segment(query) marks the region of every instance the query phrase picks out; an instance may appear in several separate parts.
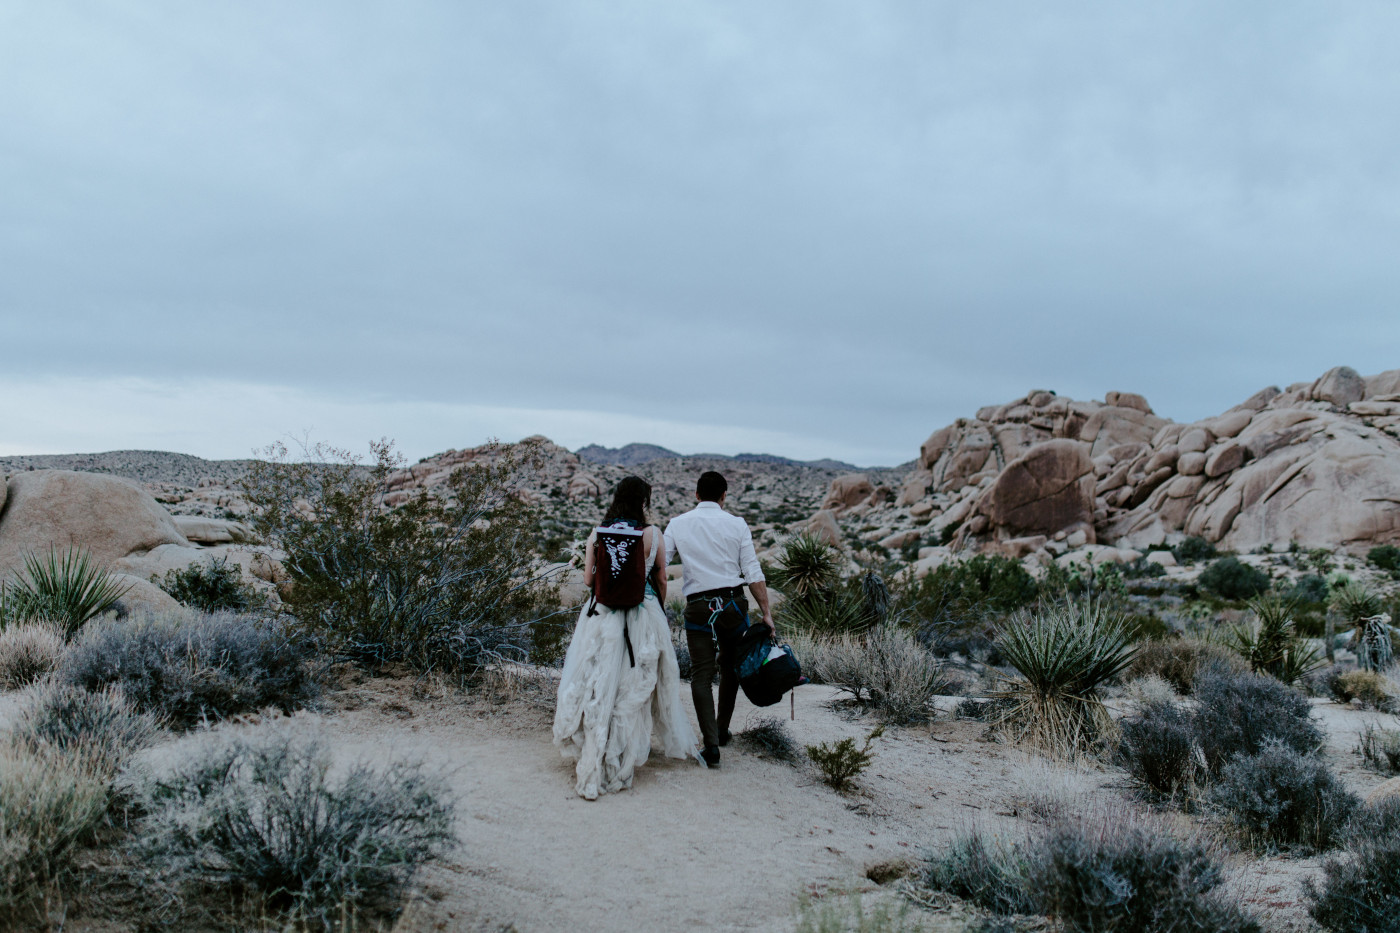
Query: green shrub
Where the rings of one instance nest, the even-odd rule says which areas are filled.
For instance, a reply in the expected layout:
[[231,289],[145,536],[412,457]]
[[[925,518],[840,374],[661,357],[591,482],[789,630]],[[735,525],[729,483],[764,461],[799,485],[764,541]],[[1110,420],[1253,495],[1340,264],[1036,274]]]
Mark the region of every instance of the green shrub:
[[1322,864],[1323,879],[1321,885],[1308,878],[1304,888],[1312,902],[1309,908],[1310,915],[1321,927],[1334,933],[1394,933],[1400,913],[1400,801],[1393,799],[1365,808],[1348,839],[1347,852],[1341,857],[1331,857]]
[[1204,538],[1197,536],[1189,536],[1170,550],[1177,561],[1183,564],[1190,564],[1203,560],[1214,560],[1219,554],[1217,548]]
[[821,769],[823,781],[837,791],[844,791],[853,779],[865,770],[873,759],[872,743],[883,734],[885,726],[881,725],[872,730],[866,738],[862,747],[857,748],[854,739],[848,737],[836,743],[824,743],[806,746],[806,755]]
[[1318,651],[1310,646],[1297,632],[1293,620],[1294,608],[1292,603],[1274,595],[1252,599],[1249,605],[1254,617],[1254,622],[1237,628],[1233,631],[1234,646],[1247,661],[1254,672],[1268,674],[1287,684],[1294,684],[1320,665]]
[[1393,573],[1400,572],[1400,547],[1388,544],[1371,548],[1367,555],[1367,560],[1379,569],[1389,571]]
[[1246,600],[1261,594],[1270,588],[1270,579],[1264,571],[1239,561],[1237,557],[1229,556],[1214,561],[1202,572],[1198,580],[1199,586],[1226,600]]
[[347,910],[356,914],[392,913],[413,870],[453,841],[454,805],[443,784],[415,766],[396,762],[379,773],[360,763],[331,777],[331,758],[325,746],[275,735],[256,740],[234,738],[212,742],[170,775],[138,787],[140,811],[147,815],[138,828],[136,848],[148,865],[156,866],[177,884],[196,883],[251,893],[273,910],[285,911],[299,924],[334,930]]
[[1042,589],[1019,561],[995,555],[977,555],[966,560],[944,563],[917,580],[905,576],[892,590],[891,617],[903,623],[922,626],[953,621],[966,623],[1003,616],[1034,603]]
[[250,584],[244,583],[239,565],[230,565],[227,557],[218,557],[203,563],[193,563],[182,569],[168,571],[162,580],[152,579],[166,592],[183,605],[208,613],[221,611],[244,612],[264,607],[267,602]]
[[882,626],[872,630],[863,638],[844,636],[827,643],[811,661],[820,682],[838,687],[860,705],[873,710],[886,722],[904,724],[927,721],[932,716],[931,699],[944,691],[950,682],[944,664],[930,651],[905,632],[890,626]]
[[70,647],[55,676],[61,682],[97,692],[115,684],[139,709],[157,714],[174,727],[185,727],[273,706],[289,712],[313,698],[317,685],[307,665],[313,645],[287,631],[282,622],[235,615],[180,614],[167,616],[135,617],[94,626]]
[[1362,729],[1357,750],[1370,767],[1387,774],[1400,773],[1400,731],[1382,728],[1372,723],[1367,723]]
[[64,650],[64,640],[58,628],[46,623],[18,623],[0,631],[0,688],[19,688],[34,682],[52,672],[57,666]]
[[956,837],[952,843],[929,857],[923,880],[925,887],[960,898],[998,915],[1039,913],[1041,905],[1033,879],[1038,873],[1038,853],[1029,844],[1014,844],[979,830]]
[[1181,638],[1140,643],[1137,652],[1124,673],[1125,678],[1134,679],[1154,675],[1166,681],[1181,695],[1191,695],[1197,679],[1202,670],[1217,669],[1228,672],[1242,672],[1248,670],[1248,665],[1237,653],[1224,646],[1197,639]]
[[134,753],[146,745],[158,731],[159,722],[155,716],[140,712],[115,688],[94,692],[67,685],[51,684],[37,692],[20,712],[10,734],[13,741],[33,754],[52,753],[78,762],[102,780],[111,780]]
[[[290,579],[280,590],[283,602],[302,627],[340,656],[371,667],[402,661],[417,670],[471,680],[492,660],[525,658],[534,622],[557,598],[557,591],[533,571],[538,517],[521,492],[541,461],[538,444],[531,442],[482,450],[471,464],[453,470],[439,494],[420,489],[395,489],[396,473],[403,464],[387,441],[371,445],[375,463],[365,468],[347,453],[320,446],[307,452],[306,462],[291,462],[285,447],[272,445],[265,460],[255,462],[242,482],[258,534],[287,553],[282,562]],[[392,508],[385,504],[391,490],[407,498]]]
[[1301,754],[1311,754],[1323,744],[1323,734],[1311,717],[1311,705],[1302,693],[1266,676],[1209,671],[1199,678],[1195,695],[1199,705],[1196,714],[1197,737],[1210,772],[1216,774],[1225,763],[1236,757],[1256,755],[1272,742],[1278,742]]
[[0,619],[0,627],[16,622],[48,622],[60,626],[66,639],[71,639],[88,621],[113,608],[129,588],[96,563],[85,549],[73,547],[60,554],[53,548],[43,560],[31,552],[25,555],[25,571],[14,584],[0,583],[3,594],[4,617]]
[[1325,577],[1317,574],[1306,574],[1296,580],[1288,593],[1288,598],[1296,603],[1305,604],[1327,604],[1329,596],[1329,588]]
[[1152,793],[1164,796],[1173,796],[1191,787],[1200,775],[1203,762],[1197,749],[1194,715],[1170,703],[1147,703],[1134,714],[1124,718],[1120,725],[1119,756],[1130,776],[1135,782]]
[[1253,844],[1266,848],[1277,846],[1300,846],[1306,849],[1327,850],[1339,842],[1347,823],[1360,805],[1360,801],[1315,757],[1302,755],[1287,746],[1274,742],[1267,745],[1257,754],[1237,757],[1225,765],[1218,782],[1211,790],[1210,798],[1246,836]]
[[1135,650],[1123,619],[1100,604],[1078,601],[1043,604],[1034,612],[1024,612],[1000,629],[997,642],[1005,661],[1022,675],[1005,692],[1013,705],[995,727],[1015,741],[1026,741],[1053,753],[1066,754],[1089,751],[1111,727],[1111,721],[1097,694],[1100,687],[1118,674],[1132,661]]
[[1148,933],[1258,933],[1261,929],[1257,921],[1216,891],[1225,877],[1217,858],[1200,842],[1178,840],[1160,828],[1108,820],[1102,824],[1058,828],[1046,839],[1037,877],[1043,911],[1058,921],[1067,933],[1099,933],[1110,929]]
[[93,837],[107,813],[109,791],[101,780],[67,756],[29,751],[16,746],[0,746],[0,919],[0,925],[11,925],[19,929],[46,929],[46,918],[40,916],[47,891],[72,872],[74,852]]

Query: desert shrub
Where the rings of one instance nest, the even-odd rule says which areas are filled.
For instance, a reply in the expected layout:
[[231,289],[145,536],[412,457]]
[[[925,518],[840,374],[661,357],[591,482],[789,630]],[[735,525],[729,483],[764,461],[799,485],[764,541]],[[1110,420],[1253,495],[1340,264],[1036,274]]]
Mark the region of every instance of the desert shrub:
[[1234,646],[1247,661],[1254,672],[1268,674],[1287,684],[1294,684],[1319,666],[1318,652],[1299,635],[1294,624],[1294,604],[1275,595],[1258,597],[1250,601],[1249,606],[1255,621],[1237,627],[1233,633]]
[[858,892],[834,897],[817,898],[808,895],[798,901],[794,933],[924,933],[932,928],[910,909],[910,905],[904,901],[892,903],[886,901],[869,906]]
[[208,613],[222,611],[244,612],[263,607],[266,601],[251,585],[244,582],[238,564],[230,565],[227,557],[217,557],[203,563],[193,563],[182,569],[167,571],[163,579],[151,578],[166,592],[183,605]]
[[1212,560],[1218,557],[1219,553],[1216,547],[1204,538],[1197,536],[1189,536],[1171,549],[1173,555],[1180,563],[1189,564],[1204,560]]
[[879,626],[862,638],[847,636],[832,640],[814,660],[821,682],[835,686],[851,696],[854,701],[873,710],[885,721],[900,724],[927,721],[932,715],[930,703],[933,696],[944,691],[949,683],[944,664],[910,634],[890,626]]
[[693,662],[689,649],[687,639],[683,630],[672,635],[673,647],[677,661],[680,679],[690,681],[693,671]]
[[837,791],[844,791],[853,779],[865,770],[873,759],[872,743],[884,733],[884,725],[877,727],[868,734],[862,747],[857,747],[854,739],[848,737],[836,743],[823,743],[805,746],[806,755],[819,767],[824,782]]
[[69,874],[76,849],[92,838],[104,819],[108,804],[108,791],[101,780],[70,758],[50,753],[38,753],[14,745],[0,748],[0,925],[18,928],[46,928],[38,916],[46,891]]
[[1367,554],[1367,560],[1379,569],[1393,572],[1400,572],[1400,547],[1393,545],[1380,545],[1369,550]]
[[1358,700],[1364,706],[1383,711],[1391,710],[1394,700],[1390,693],[1388,681],[1375,671],[1354,670],[1339,673],[1329,679],[1327,685],[1332,696],[1339,703],[1350,703]]
[[51,673],[57,666],[64,650],[64,639],[56,627],[46,623],[18,623],[0,631],[0,687],[9,688],[23,687]]
[[94,692],[64,684],[50,684],[38,691],[21,711],[11,731],[11,740],[34,754],[49,752],[75,760],[102,779],[113,778],[131,755],[146,745],[159,729],[159,722],[154,715],[140,712],[115,688]]
[[955,838],[951,844],[929,856],[922,883],[928,888],[961,898],[998,915],[1027,914],[1039,912],[1040,904],[1032,879],[1038,872],[1037,853],[1029,843],[1013,843],[980,831],[972,831]]
[[1252,843],[1266,848],[1276,846],[1300,846],[1308,849],[1325,850],[1334,846],[1341,838],[1347,823],[1360,804],[1359,799],[1344,787],[1319,759],[1305,755],[1276,742],[1271,742],[1256,754],[1237,757],[1225,765],[1209,798]]
[[1194,715],[1169,702],[1152,702],[1144,705],[1133,715],[1124,718],[1120,725],[1119,756],[1131,778],[1140,785],[1153,793],[1170,796],[1189,788],[1196,780],[1204,764],[1196,741]]
[[1004,691],[1013,704],[995,727],[1015,741],[1025,741],[1049,751],[1064,754],[1088,751],[1113,725],[1097,693],[1102,685],[1121,672],[1131,660],[1135,650],[1123,619],[1100,604],[1081,600],[1042,604],[1036,611],[1021,613],[999,631],[998,646],[1006,661],[1022,675]]
[[1124,578],[1129,580],[1158,578],[1167,575],[1167,568],[1157,561],[1148,561],[1146,555],[1142,555],[1122,567],[1122,574]]
[[1034,881],[1041,891],[1041,910],[1057,920],[1068,933],[1096,933],[1107,930],[1140,931],[1144,933],[1257,933],[1261,929],[1257,921],[1216,892],[1225,877],[1219,862],[1202,842],[1177,839],[1159,827],[1109,819],[1055,829],[1045,840]]
[[953,714],[957,718],[993,723],[998,721],[1010,711],[1014,705],[1012,701],[1002,697],[978,698],[970,697],[962,700],[954,707]]
[[1124,672],[1124,677],[1137,678],[1152,675],[1160,677],[1171,685],[1180,694],[1189,695],[1193,692],[1197,678],[1202,670],[1212,668],[1238,672],[1248,670],[1247,664],[1237,653],[1222,645],[1196,639],[1183,638],[1147,642],[1139,645],[1137,652]]
[[302,924],[332,929],[347,909],[357,914],[390,912],[414,870],[453,840],[454,806],[443,784],[414,765],[395,763],[379,773],[360,763],[331,778],[329,751],[319,742],[298,742],[287,736],[272,736],[255,740],[235,738],[209,744],[170,775],[137,788],[142,812],[147,814],[138,829],[136,848],[147,864],[160,867],[174,883],[219,886],[262,900],[271,910],[284,910]]
[[[391,489],[403,464],[387,441],[371,444],[375,462],[363,468],[347,453],[320,446],[307,452],[306,462],[291,462],[285,447],[273,444],[242,480],[257,532],[287,553],[282,562],[290,580],[280,591],[284,604],[302,626],[340,656],[371,667],[402,661],[418,671],[472,679],[491,661],[526,657],[533,624],[558,595],[533,568],[538,519],[522,489],[540,462],[538,444],[528,443],[479,451],[473,462],[452,471],[439,495],[422,489]],[[391,507],[385,499],[393,492],[404,500]]]
[[788,727],[779,719],[768,717],[759,719],[747,725],[745,729],[734,737],[737,744],[755,753],[790,763],[798,761],[798,747]]
[[1400,801],[1389,800],[1364,809],[1355,821],[1344,857],[1329,857],[1322,865],[1322,884],[1310,879],[1305,882],[1305,889],[1312,902],[1308,912],[1321,927],[1334,933],[1394,933],[1400,914]]
[[97,692],[115,684],[141,710],[158,714],[172,726],[181,727],[273,706],[289,712],[316,695],[316,683],[307,665],[313,645],[292,633],[280,621],[235,615],[172,614],[112,621],[94,627],[69,649],[55,676],[62,682]]
[[1305,574],[1297,579],[1288,592],[1288,598],[1298,603],[1317,604],[1326,604],[1329,597],[1329,588],[1325,577],[1317,574]]
[[0,583],[4,591],[5,618],[0,619],[0,628],[13,622],[42,621],[59,625],[66,639],[71,639],[87,622],[114,607],[129,588],[96,563],[85,549],[73,547],[60,554],[51,548],[44,560],[31,552],[25,555],[24,571],[14,583]]
[[838,552],[816,535],[802,533],[789,538],[785,543],[777,566],[770,569],[766,574],[769,583],[790,599],[801,602],[817,599],[833,591],[840,582],[840,565]]
[[1369,766],[1384,773],[1400,773],[1400,731],[1382,728],[1372,722],[1364,725],[1359,737],[1358,751]]
[[1199,575],[1198,585],[1223,599],[1230,600],[1246,600],[1261,594],[1269,589],[1270,579],[1264,571],[1242,562],[1237,557],[1227,556],[1214,561]]
[[1270,741],[1278,742],[1301,754],[1310,754],[1322,745],[1324,735],[1311,718],[1311,706],[1304,695],[1272,678],[1253,674],[1231,674],[1210,670],[1199,678],[1195,695],[1199,704],[1196,714],[1197,735],[1208,767],[1213,773],[1233,757],[1259,754]]

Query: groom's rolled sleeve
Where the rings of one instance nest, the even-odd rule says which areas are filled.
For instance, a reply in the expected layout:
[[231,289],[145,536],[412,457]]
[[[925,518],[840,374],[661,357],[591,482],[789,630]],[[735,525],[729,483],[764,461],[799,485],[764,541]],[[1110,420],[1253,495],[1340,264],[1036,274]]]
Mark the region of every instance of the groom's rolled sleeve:
[[743,578],[746,584],[765,582],[765,577],[756,554],[751,532],[746,529],[740,548],[740,567]]

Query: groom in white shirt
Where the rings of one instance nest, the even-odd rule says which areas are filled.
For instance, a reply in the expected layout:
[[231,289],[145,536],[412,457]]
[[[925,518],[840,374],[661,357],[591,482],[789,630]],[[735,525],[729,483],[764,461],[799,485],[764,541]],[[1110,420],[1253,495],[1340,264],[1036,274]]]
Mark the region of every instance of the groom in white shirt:
[[[699,477],[696,491],[697,507],[673,519],[665,530],[666,558],[668,565],[679,553],[683,569],[682,592],[686,599],[685,630],[692,663],[691,692],[704,742],[702,755],[709,766],[719,766],[719,747],[730,741],[729,729],[739,686],[733,653],[738,638],[748,626],[748,602],[742,589],[746,583],[762,615],[762,622],[775,632],[766,585],[755,551],[751,533],[744,519],[724,511],[728,483],[721,474],[710,470]],[[716,667],[720,673],[718,717],[716,713],[712,684]]]

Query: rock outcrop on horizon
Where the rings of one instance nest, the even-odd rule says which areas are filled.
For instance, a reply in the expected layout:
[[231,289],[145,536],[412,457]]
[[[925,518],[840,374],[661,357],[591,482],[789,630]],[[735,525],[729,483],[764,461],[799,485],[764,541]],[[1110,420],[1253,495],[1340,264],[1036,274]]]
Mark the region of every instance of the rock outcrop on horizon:
[[[919,539],[1021,557],[1061,541],[1072,547],[1096,543],[1139,549],[1194,534],[1237,552],[1298,544],[1356,549],[1400,541],[1400,369],[1365,378],[1347,367],[1336,367],[1312,382],[1264,389],[1218,416],[1183,425],[1157,416],[1142,395],[1111,391],[1103,401],[1074,401],[1041,389],[1001,406],[988,406],[931,434],[891,508],[861,521],[878,525],[861,536],[874,542],[908,540],[905,530],[920,530]],[[850,476],[832,482],[823,508],[844,519],[859,488]]]

